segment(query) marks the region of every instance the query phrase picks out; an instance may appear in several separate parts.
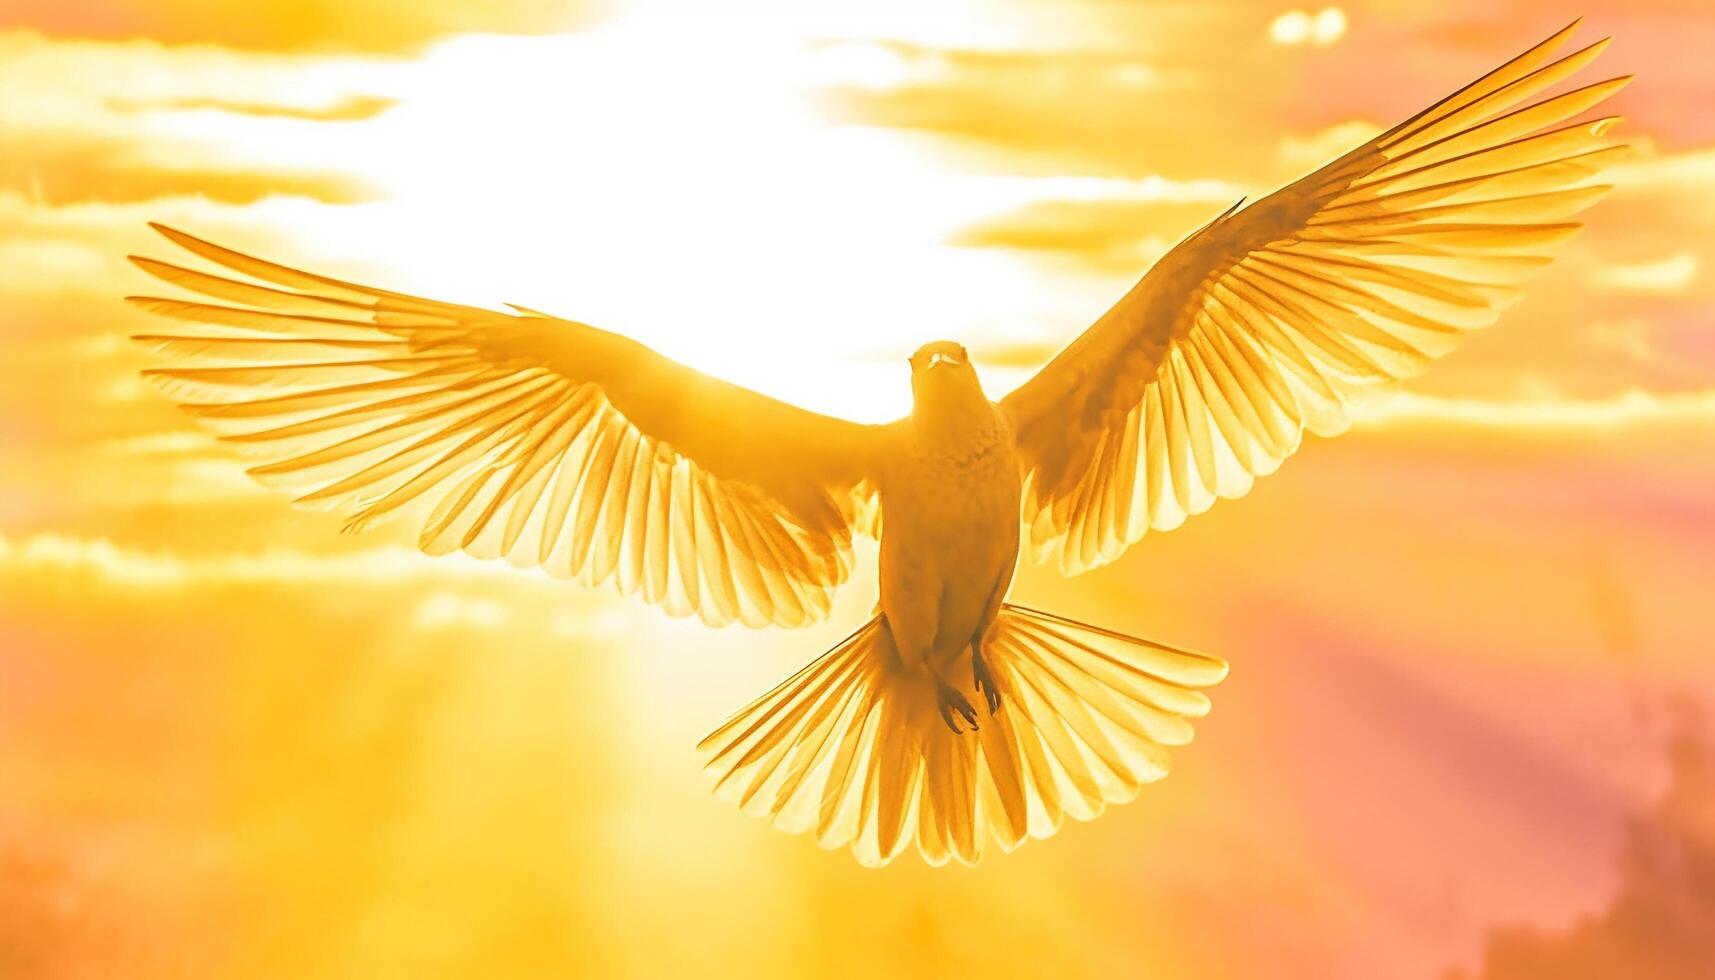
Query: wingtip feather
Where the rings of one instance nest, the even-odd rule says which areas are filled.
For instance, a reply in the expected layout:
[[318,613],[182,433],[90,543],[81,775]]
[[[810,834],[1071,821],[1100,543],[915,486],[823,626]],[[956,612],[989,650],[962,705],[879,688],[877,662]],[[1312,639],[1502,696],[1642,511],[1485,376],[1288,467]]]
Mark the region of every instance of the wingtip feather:
[[145,273],[158,280],[169,283],[175,283],[180,279],[179,275],[188,271],[181,267],[152,257],[135,254],[130,254],[125,257],[131,264]]
[[165,298],[138,294],[124,296],[122,301],[151,313],[157,313],[174,302]]
[[189,234],[158,221],[147,222],[149,228],[168,240],[187,248],[186,241],[197,242],[201,240]]

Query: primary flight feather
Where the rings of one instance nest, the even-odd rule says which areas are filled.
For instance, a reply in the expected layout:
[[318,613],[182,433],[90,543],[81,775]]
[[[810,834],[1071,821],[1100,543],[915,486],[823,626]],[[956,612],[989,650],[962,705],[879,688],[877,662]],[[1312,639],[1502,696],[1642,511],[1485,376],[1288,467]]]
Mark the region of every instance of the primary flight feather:
[[1614,117],[1574,121],[1627,82],[1623,77],[1542,95],[1586,66],[1607,42],[1555,58],[1576,23],[1433,106],[1264,199],[1222,214],[1170,251],[1113,307],[1028,382],[996,403],[987,397],[964,347],[943,340],[912,356],[913,412],[892,425],[861,425],[804,410],[700,373],[609,331],[522,310],[507,314],[368,287],[264,261],[158,225],[159,232],[221,273],[134,257],[141,269],[200,298],[130,297],[146,310],[194,325],[188,332],[141,335],[174,363],[145,372],[197,418],[267,461],[249,471],[263,482],[300,489],[299,503],[341,511],[354,530],[418,504],[424,551],[464,551],[619,588],[706,623],[799,626],[827,616],[833,590],[850,576],[853,535],[881,530],[880,612],[842,643],[736,715],[701,743],[719,791],[750,811],[879,865],[914,844],[928,862],[976,861],[989,843],[1006,850],[1127,799],[1170,767],[1165,747],[1188,743],[1224,661],[1005,602],[1021,547],[1075,574],[1114,559],[1149,529],[1168,530],[1222,497],[1237,497],[1299,447],[1304,430],[1329,435],[1346,427],[1355,400],[1447,353],[1467,331],[1490,324],[1606,187],[1592,180],[1625,149],[1603,141]]

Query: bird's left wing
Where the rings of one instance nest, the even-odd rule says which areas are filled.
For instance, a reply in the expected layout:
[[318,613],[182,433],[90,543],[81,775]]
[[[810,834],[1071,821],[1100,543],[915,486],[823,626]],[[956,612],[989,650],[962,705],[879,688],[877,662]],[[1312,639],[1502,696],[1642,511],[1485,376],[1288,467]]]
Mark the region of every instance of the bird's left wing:
[[1036,556],[1058,555],[1062,569],[1071,574],[1111,561],[1151,528],[1169,530],[1222,497],[1239,497],[1298,447],[1304,429],[1326,435],[1345,429],[1355,397],[1418,372],[1472,329],[1491,324],[1527,274],[1549,261],[1551,248],[1579,227],[1569,220],[1609,189],[1587,181],[1626,149],[1602,141],[1616,117],[1568,124],[1628,81],[1613,78],[1532,103],[1531,98],[1589,64],[1607,42],[1550,61],[1576,23],[1414,117],[1245,209],[1229,211],[1170,251],[1124,298],[1034,377],[1001,401],[1013,420],[1029,480],[1025,514]]
[[850,573],[852,529],[882,429],[818,415],[692,370],[632,340],[582,324],[525,312],[514,315],[415,297],[302,272],[156,225],[169,240],[245,280],[135,257],[143,271],[215,302],[130,296],[143,309],[194,325],[180,332],[139,336],[176,363],[146,372],[192,415],[267,461],[249,471],[263,482],[306,490],[300,503],[344,511],[356,530],[420,500],[435,501],[419,534],[423,550],[500,557],[592,583],[609,579],[678,615],[698,614],[710,624],[801,625],[826,615],[832,591]]

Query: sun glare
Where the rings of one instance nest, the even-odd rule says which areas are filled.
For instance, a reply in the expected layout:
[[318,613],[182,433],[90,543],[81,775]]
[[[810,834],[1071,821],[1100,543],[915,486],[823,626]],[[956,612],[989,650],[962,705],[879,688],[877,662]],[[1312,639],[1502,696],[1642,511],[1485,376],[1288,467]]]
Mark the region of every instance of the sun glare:
[[[834,122],[814,112],[814,97],[829,84],[891,88],[903,77],[896,53],[857,41],[825,47],[787,28],[759,29],[712,47],[694,32],[665,32],[650,18],[629,18],[577,35],[536,38],[473,37],[445,42],[375,86],[398,106],[352,128],[294,131],[273,126],[239,143],[243,153],[307,168],[338,166],[387,191],[386,201],[307,216],[303,234],[339,243],[330,251],[384,270],[390,282],[474,302],[515,302],[637,336],[694,366],[835,412],[876,420],[898,416],[907,405],[902,357],[925,337],[968,336],[985,318],[1042,304],[1016,257],[948,247],[959,228],[1024,203],[1034,195],[1029,181],[968,183],[926,164],[922,152],[883,130]],[[885,359],[892,381],[865,364]]]

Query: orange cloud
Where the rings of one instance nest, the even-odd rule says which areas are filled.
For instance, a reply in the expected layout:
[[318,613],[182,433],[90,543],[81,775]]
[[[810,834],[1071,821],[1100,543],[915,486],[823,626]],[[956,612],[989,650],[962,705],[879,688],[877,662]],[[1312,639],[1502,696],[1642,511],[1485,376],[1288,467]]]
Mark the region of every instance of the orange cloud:
[[1610,398],[1572,399],[1562,397],[1504,400],[1434,396],[1404,392],[1381,401],[1360,418],[1360,425],[1432,423],[1522,430],[1603,430],[1658,424],[1715,423],[1715,391],[1661,393],[1635,389]]
[[359,4],[330,0],[259,0],[238,5],[220,0],[111,0],[98,4],[59,3],[52,0],[16,0],[0,9],[0,28],[23,26],[62,36],[116,38],[146,36],[170,43],[205,42],[262,50],[406,50],[443,35],[468,32],[537,33],[574,29],[599,17],[607,5],[601,0],[493,0],[480,4],[417,3],[412,0],[375,0]]
[[396,100],[372,95],[350,94],[325,104],[297,105],[275,102],[252,102],[233,100],[212,96],[190,96],[149,101],[112,100],[112,105],[125,111],[138,112],[163,110],[224,112],[257,117],[296,119],[321,122],[347,122],[371,119],[396,105]]
[[1595,279],[1597,285],[1612,289],[1651,293],[1672,293],[1681,291],[1690,286],[1698,274],[1700,263],[1698,257],[1690,252],[1679,252],[1662,259],[1630,264],[1614,264],[1598,270]]
[[248,204],[273,196],[302,196],[333,204],[355,203],[375,199],[377,191],[360,180],[337,175],[281,171],[244,173],[192,167],[163,167],[126,161],[123,147],[113,144],[50,148],[39,145],[37,151],[9,154],[0,159],[0,186],[19,188],[35,200],[46,205],[74,204],[88,201],[133,202],[176,196],[195,196],[222,203]]
[[[1700,980],[1710,974],[1715,933],[1715,749],[1692,729],[1678,734],[1670,748],[1671,782],[1667,793],[1654,807],[1630,820],[1619,862],[1620,885],[1609,906],[1559,932],[1517,926],[1499,929],[1489,938],[1476,980],[1612,980],[1621,976],[1653,980]],[[1474,976],[1460,971],[1447,980],[1460,980]]]
[[27,33],[0,34],[0,128],[9,149],[0,158],[0,192],[10,189],[39,204],[53,205],[91,201],[135,201],[167,196],[197,196],[230,203],[249,203],[271,195],[302,195],[342,204],[370,198],[376,192],[358,179],[297,155],[246,153],[215,137],[220,128],[207,126],[205,117],[223,112],[247,123],[253,135],[306,133],[305,124],[347,122],[372,118],[392,104],[390,99],[349,89],[362,63],[298,58],[259,58],[202,48],[168,48],[148,42],[62,42]]
[[12,574],[53,573],[90,574],[110,585],[134,588],[182,588],[202,583],[308,583],[397,582],[406,577],[481,574],[498,570],[496,566],[472,566],[462,561],[435,562],[411,548],[384,547],[332,556],[310,554],[282,549],[262,553],[189,558],[162,551],[146,551],[123,547],[101,538],[80,538],[45,532],[14,540],[0,534],[0,567]]
[[1201,225],[1242,196],[1242,192],[1222,182],[1208,182],[1208,186],[1195,194],[1135,199],[1119,198],[1083,201],[1047,200],[1032,202],[999,217],[975,223],[951,238],[952,244],[968,247],[995,247],[1061,253],[1099,270],[1138,275],[1186,233]]

